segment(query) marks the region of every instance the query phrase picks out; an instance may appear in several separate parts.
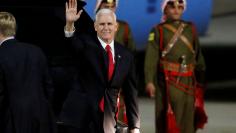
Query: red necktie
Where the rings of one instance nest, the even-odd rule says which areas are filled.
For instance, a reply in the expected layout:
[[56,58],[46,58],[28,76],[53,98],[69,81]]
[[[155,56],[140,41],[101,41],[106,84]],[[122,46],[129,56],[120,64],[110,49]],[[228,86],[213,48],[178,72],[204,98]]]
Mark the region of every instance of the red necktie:
[[[108,80],[110,81],[111,80],[114,69],[114,65],[113,58],[111,50],[111,48],[108,44],[105,49],[106,49],[107,54],[108,58]],[[104,112],[104,96],[100,102],[99,106],[102,112]]]
[[106,47],[106,51],[108,56],[109,61],[108,66],[108,80],[110,81],[111,80],[114,68],[113,58],[111,50],[111,48],[108,44]]

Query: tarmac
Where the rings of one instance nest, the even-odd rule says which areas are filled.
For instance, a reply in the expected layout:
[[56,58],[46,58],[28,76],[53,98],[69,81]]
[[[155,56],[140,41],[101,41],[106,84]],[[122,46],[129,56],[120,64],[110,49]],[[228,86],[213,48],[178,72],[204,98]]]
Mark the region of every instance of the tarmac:
[[[236,131],[236,116],[235,112],[236,108],[236,102],[232,101],[227,101],[229,102],[223,101],[214,101],[210,100],[205,102],[205,107],[208,117],[208,122],[205,127],[206,128],[197,131],[197,133],[235,133]],[[154,106],[154,99],[144,98],[140,98],[139,103],[140,107],[141,119],[141,133],[155,133],[155,128],[154,123],[155,125]]]

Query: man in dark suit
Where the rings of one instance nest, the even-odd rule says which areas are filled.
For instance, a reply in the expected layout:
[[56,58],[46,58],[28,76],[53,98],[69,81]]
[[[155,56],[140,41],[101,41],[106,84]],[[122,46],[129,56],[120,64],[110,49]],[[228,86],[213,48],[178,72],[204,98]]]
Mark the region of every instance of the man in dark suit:
[[81,133],[89,132],[96,133],[116,133],[116,122],[117,98],[121,87],[123,90],[125,103],[127,107],[127,112],[129,131],[132,133],[139,133],[140,123],[140,119],[137,100],[136,80],[134,58],[132,54],[124,47],[113,40],[118,27],[116,20],[116,15],[109,9],[100,9],[96,15],[96,19],[94,23],[94,27],[97,33],[96,35],[88,33],[76,32],[80,30],[78,28],[75,32],[74,24],[80,17],[82,10],[77,13],[77,4],[76,0],[70,0],[66,5],[66,19],[65,34],[71,42],[76,52],[78,60],[78,73],[74,87],[69,94],[62,111],[62,120],[66,125],[70,126],[68,133],[76,132]]
[[16,30],[16,22],[14,17],[12,14],[5,12],[0,12],[0,114],[0,120],[2,125],[0,127],[2,126],[1,133],[55,133],[55,123],[49,102],[51,98],[53,91],[52,83],[48,74],[47,64],[46,59],[41,50],[35,46],[19,42],[14,38]]

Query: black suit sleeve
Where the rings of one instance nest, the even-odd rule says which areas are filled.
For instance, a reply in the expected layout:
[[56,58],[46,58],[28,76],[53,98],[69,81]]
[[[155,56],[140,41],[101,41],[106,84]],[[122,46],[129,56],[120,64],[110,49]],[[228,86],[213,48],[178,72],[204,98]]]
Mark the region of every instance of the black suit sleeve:
[[124,83],[124,85],[122,87],[123,91],[122,89],[124,95],[124,99],[126,107],[126,111],[128,120],[128,125],[130,129],[136,128],[140,128],[140,117],[138,105],[138,99],[137,83],[135,65],[134,59],[132,58],[130,62],[129,60],[130,64],[129,71]]
[[2,120],[3,116],[3,100],[4,96],[3,91],[4,90],[3,85],[3,73],[1,67],[0,68],[0,132],[4,132],[2,131],[3,129],[3,118]]
[[1,118],[4,118],[4,114],[3,116],[4,110],[4,102],[3,104],[4,96],[4,85],[3,81],[4,83],[4,78],[3,71],[0,65],[0,133],[2,131],[3,125],[3,119]]
[[39,52],[41,60],[41,64],[40,62],[41,66],[43,79],[43,85],[44,91],[49,102],[52,102],[54,90],[53,83],[52,79],[49,73],[48,67],[47,60],[45,56],[42,52],[41,49]]
[[75,22],[75,30],[76,28],[74,35],[71,37],[66,37],[66,41],[67,45],[72,45],[72,46],[76,52],[78,52],[84,48],[84,44],[86,44],[83,42],[88,40],[83,40],[84,36],[91,36],[95,37],[97,36],[96,32],[94,28],[94,22],[85,10],[83,10],[83,12],[80,17],[78,21]]
[[71,50],[72,48],[72,51],[76,53],[79,53],[84,49],[85,45],[84,47],[84,43],[83,39],[80,38],[83,38],[84,35],[80,33],[75,31],[74,35],[71,37],[65,37],[65,41],[68,48],[69,47]]
[[3,82],[4,78],[3,71],[0,65],[0,110],[2,110],[3,103],[4,93],[3,95],[4,89],[4,84],[3,86],[4,83]]

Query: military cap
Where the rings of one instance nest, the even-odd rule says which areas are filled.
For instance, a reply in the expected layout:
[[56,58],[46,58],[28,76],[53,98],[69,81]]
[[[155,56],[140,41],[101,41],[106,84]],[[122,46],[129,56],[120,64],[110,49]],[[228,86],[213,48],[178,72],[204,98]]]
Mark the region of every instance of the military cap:
[[110,4],[114,4],[115,7],[119,6],[118,5],[119,0],[97,0],[96,7],[95,8],[95,12],[96,12],[101,8],[101,4],[104,3]]

